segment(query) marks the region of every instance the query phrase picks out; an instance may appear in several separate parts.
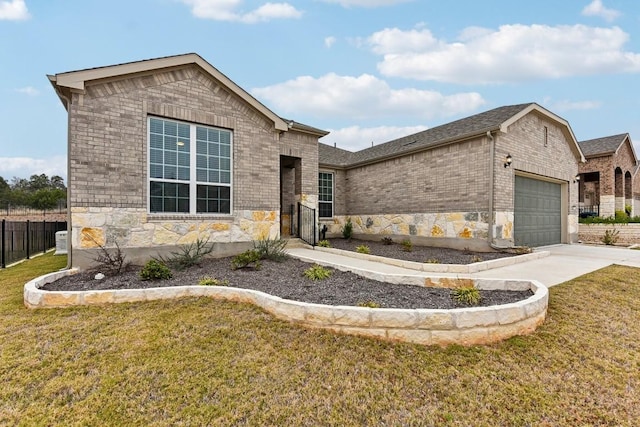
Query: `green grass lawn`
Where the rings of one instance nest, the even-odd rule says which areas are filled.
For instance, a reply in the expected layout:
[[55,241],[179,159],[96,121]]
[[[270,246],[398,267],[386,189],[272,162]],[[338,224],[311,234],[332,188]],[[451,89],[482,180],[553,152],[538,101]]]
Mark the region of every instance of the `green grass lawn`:
[[25,310],[22,301],[23,284],[30,278],[65,267],[66,259],[47,254],[0,272],[0,425],[310,425],[459,425],[463,426],[532,425],[640,425],[640,271],[620,266],[609,267],[551,289],[548,319],[532,336],[516,337],[494,346],[465,348],[458,346],[444,348],[392,343],[301,328],[276,319],[252,306],[214,301],[206,298],[64,309]]

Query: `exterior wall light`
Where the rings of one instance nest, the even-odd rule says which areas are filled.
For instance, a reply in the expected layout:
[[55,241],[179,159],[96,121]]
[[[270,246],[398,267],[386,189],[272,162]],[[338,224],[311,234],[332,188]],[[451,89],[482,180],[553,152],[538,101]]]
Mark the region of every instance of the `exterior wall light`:
[[574,177],[574,181],[572,182],[577,183],[580,181],[580,174],[578,174]]
[[506,168],[511,166],[513,159],[511,155],[509,154],[508,153],[505,159],[504,166]]

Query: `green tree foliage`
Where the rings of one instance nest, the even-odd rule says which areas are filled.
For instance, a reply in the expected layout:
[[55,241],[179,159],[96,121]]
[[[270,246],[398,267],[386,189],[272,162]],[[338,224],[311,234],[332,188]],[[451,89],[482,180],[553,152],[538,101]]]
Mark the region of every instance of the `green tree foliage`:
[[0,208],[4,208],[8,206],[23,206],[41,210],[52,209],[58,206],[60,200],[66,199],[66,187],[61,176],[55,175],[50,178],[45,174],[33,174],[28,180],[23,178],[13,177],[9,183],[2,177],[0,177]]

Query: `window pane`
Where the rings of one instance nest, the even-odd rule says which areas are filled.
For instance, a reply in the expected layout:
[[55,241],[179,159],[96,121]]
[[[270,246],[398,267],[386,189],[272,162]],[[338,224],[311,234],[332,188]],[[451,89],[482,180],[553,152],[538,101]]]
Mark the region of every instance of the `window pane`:
[[220,169],[226,171],[230,171],[231,168],[230,163],[230,159],[224,158],[223,157],[220,161]]
[[165,166],[164,169],[164,178],[167,179],[177,179],[177,168],[174,166]]
[[178,179],[181,180],[186,181],[190,179],[190,175],[189,168],[187,167],[179,167],[178,170]]
[[189,166],[189,157],[188,153],[178,153],[178,165],[183,166]]
[[196,130],[196,136],[197,140],[202,141],[206,141],[207,139],[207,128],[199,127],[197,127]]
[[157,165],[151,164],[150,167],[150,177],[153,178],[162,178],[163,172],[163,168],[161,165]]
[[150,132],[162,134],[163,132],[163,121],[158,119],[152,118],[150,120]]
[[196,180],[199,181],[204,182],[208,181],[208,177],[207,170],[205,169],[197,169],[196,172]]
[[210,170],[209,173],[208,183],[209,182],[213,183],[217,183],[221,182],[220,179],[220,172],[216,170],[214,171]]
[[167,150],[176,150],[177,148],[177,138],[173,136],[165,136],[164,139],[164,149]]
[[230,157],[230,146],[228,145],[220,145],[220,156],[223,157]]
[[196,147],[197,153],[198,155],[205,154],[206,156],[207,152],[207,143],[199,140],[196,143]]
[[168,121],[164,121],[164,128],[165,132],[163,132],[167,135],[177,136],[177,123]]
[[215,143],[209,143],[208,146],[208,154],[214,156],[219,156],[219,144]]
[[171,151],[165,151],[165,155],[164,162],[167,165],[176,165],[177,163],[177,152]]
[[209,163],[208,165],[209,169],[220,169],[220,159],[216,157],[209,157]]
[[220,187],[199,185],[197,190],[198,198],[197,209],[198,207],[198,212],[215,213],[230,213],[230,189],[227,187]]
[[202,155],[198,155],[196,159],[196,164],[197,168],[206,168],[207,166],[207,157]]
[[220,136],[219,138],[220,133],[218,130],[214,129],[209,129],[208,134],[208,141],[213,142],[219,142],[220,140]]
[[162,135],[154,134],[150,134],[150,146],[153,148],[157,148],[162,149],[163,147],[163,139]]
[[223,183],[230,183],[230,176],[231,176],[229,172],[220,172],[220,182]]
[[190,137],[190,126],[186,124],[179,124],[178,127],[178,136],[182,139],[189,139]]
[[226,131],[220,131],[220,141],[221,143],[229,145],[231,143],[231,139],[230,136],[231,136],[230,132]]

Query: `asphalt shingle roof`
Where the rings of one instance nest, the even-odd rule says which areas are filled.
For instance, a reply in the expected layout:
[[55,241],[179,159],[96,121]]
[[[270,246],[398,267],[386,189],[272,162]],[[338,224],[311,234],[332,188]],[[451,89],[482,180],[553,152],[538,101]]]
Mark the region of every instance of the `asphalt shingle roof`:
[[382,159],[418,149],[425,149],[448,142],[452,142],[460,139],[496,130],[505,122],[533,104],[527,103],[501,107],[428,129],[424,131],[403,137],[356,152],[351,152],[321,144],[319,153],[320,163],[331,165],[342,166]]
[[588,140],[577,142],[586,157],[596,156],[608,154],[613,154],[624,141],[628,134],[621,134],[604,137]]

